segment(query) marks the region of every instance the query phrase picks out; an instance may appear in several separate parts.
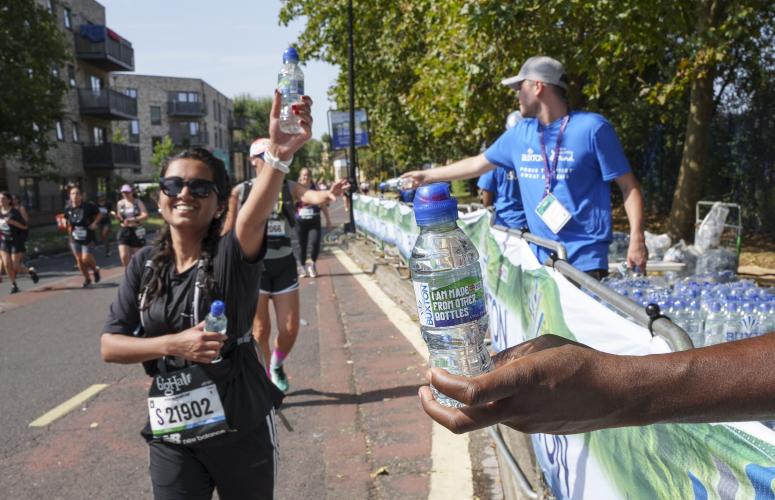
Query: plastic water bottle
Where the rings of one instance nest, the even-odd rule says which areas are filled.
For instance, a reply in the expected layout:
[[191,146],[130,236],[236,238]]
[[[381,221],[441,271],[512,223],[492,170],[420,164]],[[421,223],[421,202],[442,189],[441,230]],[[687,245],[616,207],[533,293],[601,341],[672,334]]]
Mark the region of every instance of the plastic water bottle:
[[280,113],[280,128],[283,132],[291,134],[302,134],[303,130],[300,125],[298,119],[293,113],[291,105],[300,101],[304,93],[304,76],[302,71],[299,66],[299,59],[297,51],[292,47],[290,47],[283,52],[283,66],[278,74],[278,89],[282,96],[282,105]]
[[740,318],[741,332],[743,336],[742,338],[748,338],[758,336],[761,334],[761,327],[760,318],[757,309],[757,305],[752,302],[744,302],[740,309]]
[[692,340],[695,347],[701,347],[705,345],[704,342],[703,321],[700,303],[698,300],[691,300],[685,310],[684,316],[685,330]]
[[[448,184],[438,183],[421,187],[417,190],[414,201],[414,214],[420,231],[411,254],[410,265],[422,335],[428,347],[430,355],[429,364],[433,367],[440,367],[454,374],[470,377],[492,370],[492,361],[483,341],[489,328],[478,252],[470,240],[457,225],[457,200],[450,196]],[[445,406],[461,407],[463,404],[440,393],[432,387],[434,397]]]
[[743,339],[742,333],[741,320],[740,315],[738,310],[739,306],[739,301],[732,296],[727,297],[727,302],[725,316],[725,333],[726,341],[733,341]]
[[[225,314],[225,304],[221,301],[217,300],[212,302],[210,307],[210,311],[205,319],[205,323],[204,330],[208,332],[214,332],[226,335],[227,329],[227,318]],[[222,361],[222,356],[220,353],[213,359],[212,363],[216,363]]]
[[721,343],[725,341],[726,318],[723,311],[722,304],[717,301],[710,301],[707,305],[707,315],[704,322],[704,345],[712,345]]

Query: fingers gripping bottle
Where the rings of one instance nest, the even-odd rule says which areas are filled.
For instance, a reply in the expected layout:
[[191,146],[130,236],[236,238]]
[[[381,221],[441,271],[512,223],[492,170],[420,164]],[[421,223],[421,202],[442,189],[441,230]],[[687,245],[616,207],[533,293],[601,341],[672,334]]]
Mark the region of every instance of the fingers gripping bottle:
[[298,102],[304,94],[304,76],[299,64],[299,58],[296,50],[292,46],[283,52],[283,66],[278,74],[278,89],[282,96],[282,105],[280,113],[280,128],[283,132],[291,134],[300,134],[304,132],[299,123],[298,117],[294,115],[291,105]]
[[[210,311],[206,317],[204,329],[207,332],[213,332],[225,335],[227,334],[227,318],[225,314],[225,305],[221,300],[217,300],[212,302],[210,307]],[[222,360],[222,356],[220,353],[213,359],[212,363],[217,363]]]
[[[457,200],[451,198],[448,185],[443,182],[420,187],[416,192],[414,202],[414,214],[420,231],[411,255],[410,264],[422,335],[429,349],[431,366],[442,368],[453,374],[471,377],[492,370],[492,361],[483,341],[488,330],[488,320],[478,252],[470,240],[457,225]],[[432,387],[434,397],[445,406],[461,407],[463,404],[440,393]]]

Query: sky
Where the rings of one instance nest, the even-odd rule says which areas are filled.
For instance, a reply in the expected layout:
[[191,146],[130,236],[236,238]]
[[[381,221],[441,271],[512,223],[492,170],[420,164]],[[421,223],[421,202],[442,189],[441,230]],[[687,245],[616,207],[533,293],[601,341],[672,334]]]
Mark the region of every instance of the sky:
[[[271,96],[277,80],[277,73],[282,64],[282,53],[289,44],[295,42],[304,27],[304,22],[296,21],[287,27],[279,26],[278,15],[282,4],[281,0],[180,0],[170,1],[148,0],[98,0],[106,8],[106,22],[108,27],[132,43],[135,57],[135,73],[183,77],[201,78],[228,97],[248,92],[256,97]],[[305,76],[305,93],[313,99],[313,137],[319,139],[328,129],[327,110],[334,105],[327,100],[327,90],[335,81],[339,68],[321,62],[311,62],[302,66]]]

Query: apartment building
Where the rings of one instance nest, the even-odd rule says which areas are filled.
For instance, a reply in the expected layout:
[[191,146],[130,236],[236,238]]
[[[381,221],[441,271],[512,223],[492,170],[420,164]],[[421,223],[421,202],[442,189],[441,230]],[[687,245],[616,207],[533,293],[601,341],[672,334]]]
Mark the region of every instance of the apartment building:
[[242,174],[242,155],[237,155],[238,168],[234,166],[232,131],[240,127],[233,117],[233,102],[202,79],[116,73],[110,75],[111,87],[135,99],[137,103],[137,117],[117,125],[120,135],[129,144],[140,148],[140,168],[132,171],[127,178],[135,182],[150,182],[158,168],[151,163],[154,146],[168,135],[176,148],[203,147],[209,150],[226,164],[227,169],[232,177],[240,178]]
[[51,222],[53,213],[61,211],[64,200],[64,186],[74,181],[89,193],[107,189],[117,172],[133,171],[140,168],[139,147],[112,142],[114,123],[137,119],[137,100],[111,88],[109,75],[114,71],[132,71],[134,67],[134,52],[131,43],[106,26],[105,7],[93,0],[35,0],[53,15],[64,34],[71,58],[61,67],[53,67],[51,71],[67,83],[68,90],[64,99],[65,118],[55,123],[55,134],[58,145],[50,154],[60,178],[53,181],[25,173],[20,163],[14,159],[6,161],[1,182],[5,188],[22,196],[32,218],[32,224]]

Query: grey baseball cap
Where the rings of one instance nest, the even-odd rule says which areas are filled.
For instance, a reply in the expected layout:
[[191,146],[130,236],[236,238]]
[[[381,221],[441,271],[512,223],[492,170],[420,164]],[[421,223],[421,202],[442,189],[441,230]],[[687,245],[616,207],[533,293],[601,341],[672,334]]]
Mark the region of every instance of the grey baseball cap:
[[528,59],[522,66],[518,75],[502,80],[502,84],[517,90],[523,80],[528,80],[539,81],[561,87],[567,90],[567,76],[563,66],[559,61],[547,56],[535,56]]

